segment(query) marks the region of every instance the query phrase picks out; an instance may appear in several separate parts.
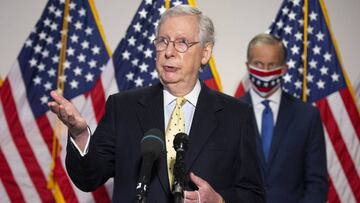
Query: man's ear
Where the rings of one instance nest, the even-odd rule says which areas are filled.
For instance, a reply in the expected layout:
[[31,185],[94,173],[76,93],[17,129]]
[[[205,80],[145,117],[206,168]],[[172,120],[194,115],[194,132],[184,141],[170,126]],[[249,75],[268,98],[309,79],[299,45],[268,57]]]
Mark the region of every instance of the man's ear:
[[249,71],[249,62],[246,62],[245,64],[248,71]]
[[202,51],[202,56],[201,63],[202,65],[206,65],[209,61],[211,57],[212,53],[213,45],[212,43],[206,43]]

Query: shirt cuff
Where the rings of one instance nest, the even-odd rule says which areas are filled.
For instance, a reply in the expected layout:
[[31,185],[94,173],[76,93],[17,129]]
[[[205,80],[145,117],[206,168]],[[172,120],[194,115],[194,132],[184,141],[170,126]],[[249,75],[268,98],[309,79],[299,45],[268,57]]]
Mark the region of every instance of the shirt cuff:
[[91,135],[92,137],[91,131],[89,127],[87,127],[88,135],[89,133],[88,139],[85,146],[84,151],[81,150],[77,145],[73,138],[70,135],[70,139],[72,143],[78,151],[80,153],[81,157],[84,157],[88,152],[89,145],[90,139]]

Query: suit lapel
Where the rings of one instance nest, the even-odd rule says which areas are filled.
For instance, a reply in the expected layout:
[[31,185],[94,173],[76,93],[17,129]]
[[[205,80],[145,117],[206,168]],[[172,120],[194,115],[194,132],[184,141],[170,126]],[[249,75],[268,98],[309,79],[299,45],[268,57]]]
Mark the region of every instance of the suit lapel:
[[[139,107],[137,113],[137,117],[142,128],[144,133],[148,130],[154,128],[160,129],[164,133],[164,116],[163,93],[163,89],[161,84],[153,87],[152,88],[149,94],[145,94],[138,102]],[[156,172],[158,178],[163,188],[166,193],[170,193],[170,189],[169,184],[167,170],[166,155],[165,150],[160,156],[159,160],[154,165]],[[165,137],[162,139],[165,140]]]
[[[252,119],[253,123],[256,127],[255,126],[256,132],[256,149],[257,153],[260,163],[261,169],[264,176],[266,170],[267,164],[265,161],[264,153],[263,151],[262,142],[259,130],[257,124],[255,114],[253,107],[252,108]],[[240,98],[240,99],[249,104],[252,105],[252,100],[249,92],[247,92],[244,96]]]
[[273,135],[270,152],[269,157],[268,168],[270,168],[272,162],[279,148],[280,144],[284,138],[284,137],[289,126],[289,123],[292,121],[293,117],[293,112],[291,109],[291,103],[292,103],[289,97],[283,91],[281,98],[278,116],[274,130]]
[[213,93],[202,83],[202,88],[199,96],[196,108],[193,119],[189,136],[189,148],[185,159],[186,171],[189,171],[192,166],[203,148],[209,137],[217,126],[216,111],[220,110],[222,107],[220,103],[217,98],[212,96]]

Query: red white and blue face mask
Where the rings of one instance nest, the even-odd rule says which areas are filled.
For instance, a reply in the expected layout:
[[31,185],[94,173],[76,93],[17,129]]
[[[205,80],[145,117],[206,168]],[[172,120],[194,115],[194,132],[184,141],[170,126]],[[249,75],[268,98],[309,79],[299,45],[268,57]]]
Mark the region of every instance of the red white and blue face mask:
[[258,93],[261,97],[267,97],[274,92],[280,87],[281,83],[281,78],[283,74],[283,66],[270,70],[265,70],[257,68],[249,64],[248,66],[249,70],[249,77],[253,87],[254,91]]

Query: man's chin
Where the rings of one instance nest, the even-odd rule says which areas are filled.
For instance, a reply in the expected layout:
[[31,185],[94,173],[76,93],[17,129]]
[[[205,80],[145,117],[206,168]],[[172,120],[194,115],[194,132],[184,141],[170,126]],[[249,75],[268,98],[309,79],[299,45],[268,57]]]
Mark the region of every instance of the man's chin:
[[166,74],[164,75],[162,76],[164,77],[160,77],[160,82],[161,80],[164,85],[164,83],[167,84],[174,84],[179,82],[181,80],[176,76],[178,75],[172,74]]

